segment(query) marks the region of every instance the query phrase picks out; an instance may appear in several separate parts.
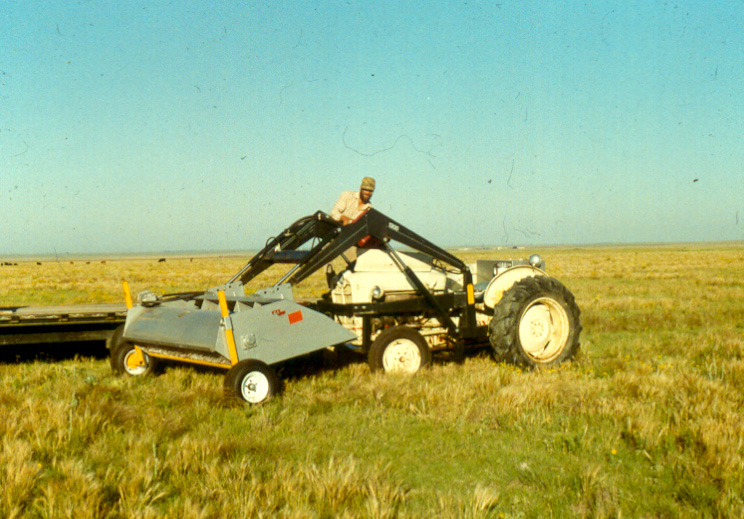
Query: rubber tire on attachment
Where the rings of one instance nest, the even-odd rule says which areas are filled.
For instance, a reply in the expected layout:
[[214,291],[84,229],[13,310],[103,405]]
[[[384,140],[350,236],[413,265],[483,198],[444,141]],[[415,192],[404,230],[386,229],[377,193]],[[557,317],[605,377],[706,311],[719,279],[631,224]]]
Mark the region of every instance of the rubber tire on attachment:
[[[239,362],[231,367],[224,379],[224,387],[228,395],[232,395],[249,403],[255,405],[263,403],[280,392],[280,381],[274,370],[262,361],[248,359]],[[253,388],[249,387],[250,382],[254,384]]]
[[[386,372],[403,372],[412,374],[417,372],[431,364],[432,358],[431,351],[425,339],[419,332],[412,328],[404,326],[395,326],[386,329],[379,334],[372,344],[368,353],[368,362],[372,372],[380,370]],[[391,352],[386,350],[392,345],[405,348],[401,353],[413,354],[414,358],[408,360],[413,360],[414,364],[407,369],[401,365],[397,366],[405,369],[397,369],[389,363]]]
[[110,365],[112,370],[116,371],[113,353],[122,341],[122,337],[124,329],[124,325],[122,324],[114,330],[113,334],[108,338],[106,342],[106,346],[109,351],[110,359]]
[[[498,362],[506,362],[529,367],[556,365],[573,358],[579,350],[579,335],[582,328],[579,319],[580,311],[571,292],[556,279],[544,276],[538,276],[521,279],[504,293],[494,310],[494,316],[490,324],[490,340],[494,358]],[[559,336],[557,342],[549,338],[540,354],[532,353],[523,345],[520,336],[520,325],[528,311],[533,312],[538,329],[536,334],[540,334],[546,321],[550,321],[548,335],[552,335],[554,330]]]
[[118,344],[112,344],[112,349],[110,353],[110,362],[113,369],[116,373],[127,374],[133,376],[146,376],[152,374],[157,370],[158,364],[157,360],[151,357],[143,351],[142,353],[145,360],[145,367],[141,370],[133,370],[127,367],[127,357],[135,352],[135,346],[131,342],[119,340]]

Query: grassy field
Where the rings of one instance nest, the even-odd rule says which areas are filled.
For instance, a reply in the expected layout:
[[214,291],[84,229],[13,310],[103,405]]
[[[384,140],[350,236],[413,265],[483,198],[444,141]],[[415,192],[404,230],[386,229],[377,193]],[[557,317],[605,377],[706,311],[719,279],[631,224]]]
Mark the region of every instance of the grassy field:
[[[284,366],[284,394],[263,406],[247,407],[223,398],[222,372],[171,366],[160,376],[140,379],[113,376],[105,358],[86,357],[56,362],[33,361],[0,363],[0,518],[128,518],[365,517],[376,518],[669,517],[744,517],[744,244],[726,244],[603,248],[540,249],[550,272],[572,290],[582,311],[582,350],[576,361],[555,369],[527,371],[493,363],[485,352],[474,352],[463,364],[439,363],[415,377],[372,375],[364,362],[343,363],[332,357]],[[128,280],[134,292],[150,288],[160,293],[200,289],[226,281],[247,257],[107,260],[29,263],[0,267],[0,300],[4,305],[122,301],[121,280]],[[315,296],[323,289],[321,276],[300,285],[300,296]],[[465,260],[495,254],[462,253]]]

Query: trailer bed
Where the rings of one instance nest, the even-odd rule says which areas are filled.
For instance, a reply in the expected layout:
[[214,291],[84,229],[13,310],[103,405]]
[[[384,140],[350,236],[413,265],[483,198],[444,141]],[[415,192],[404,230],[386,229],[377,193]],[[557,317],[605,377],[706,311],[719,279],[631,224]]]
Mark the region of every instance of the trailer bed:
[[108,339],[116,328],[126,320],[127,307],[123,304],[110,303],[108,304],[90,304],[46,306],[0,307],[0,345],[95,341]]

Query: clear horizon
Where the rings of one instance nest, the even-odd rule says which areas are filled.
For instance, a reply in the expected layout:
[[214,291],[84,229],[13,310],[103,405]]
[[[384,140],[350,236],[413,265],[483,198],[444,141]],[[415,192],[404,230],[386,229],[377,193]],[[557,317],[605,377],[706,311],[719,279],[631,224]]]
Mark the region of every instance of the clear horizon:
[[[210,257],[221,256],[245,256],[249,258],[256,254],[260,249],[192,250],[160,250],[93,252],[81,252],[22,254],[10,254],[0,255],[0,264],[4,261],[45,261],[63,259],[67,260],[76,259],[81,260],[99,258],[122,259],[141,257],[148,258],[163,256],[167,257],[196,256]],[[687,247],[691,248],[706,247],[744,246],[744,240],[724,240],[719,241],[661,242],[609,243],[594,243],[525,245],[521,244],[488,246],[482,245],[465,245],[443,246],[444,249],[453,251],[473,249],[477,251],[524,250],[538,249],[597,248],[621,249],[626,248],[648,248]],[[411,249],[400,245],[395,249],[405,251]]]

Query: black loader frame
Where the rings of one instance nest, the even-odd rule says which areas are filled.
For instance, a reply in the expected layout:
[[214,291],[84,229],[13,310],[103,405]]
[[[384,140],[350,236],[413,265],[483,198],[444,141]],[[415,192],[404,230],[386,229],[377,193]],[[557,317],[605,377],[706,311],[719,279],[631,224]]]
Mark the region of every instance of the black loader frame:
[[[295,265],[274,286],[284,283],[297,284],[341,255],[350,264],[344,253],[354,246],[384,249],[414,288],[416,296],[404,300],[361,303],[335,303],[325,298],[306,304],[312,308],[332,316],[362,316],[362,346],[365,354],[371,346],[372,326],[373,319],[389,316],[414,315],[429,315],[437,317],[447,330],[449,341],[459,354],[467,343],[479,343],[487,340],[487,326],[476,325],[476,302],[472,274],[468,266],[458,258],[375,209],[370,209],[353,222],[344,227],[321,211],[297,221],[267,243],[228,283],[239,281],[245,284],[274,264],[287,263]],[[433,294],[404,262],[392,246],[390,241],[395,241],[453,267],[462,275],[464,290]],[[313,240],[318,241],[307,250],[299,250],[303,245]],[[454,316],[459,317],[457,325],[453,320]]]

